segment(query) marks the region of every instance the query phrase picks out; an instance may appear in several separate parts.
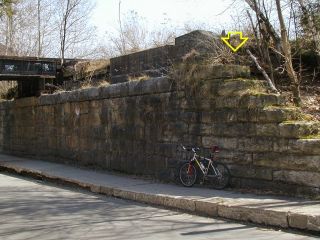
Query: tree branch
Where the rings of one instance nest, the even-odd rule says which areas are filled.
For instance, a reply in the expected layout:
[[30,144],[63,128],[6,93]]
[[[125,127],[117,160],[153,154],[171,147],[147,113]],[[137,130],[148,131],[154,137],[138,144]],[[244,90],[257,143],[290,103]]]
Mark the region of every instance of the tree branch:
[[272,81],[269,77],[265,70],[261,67],[257,59],[251,52],[248,48],[246,51],[249,55],[252,60],[253,60],[256,65],[256,66],[258,69],[263,75],[265,79],[266,79],[269,86],[273,92],[279,93],[279,92],[274,85]]

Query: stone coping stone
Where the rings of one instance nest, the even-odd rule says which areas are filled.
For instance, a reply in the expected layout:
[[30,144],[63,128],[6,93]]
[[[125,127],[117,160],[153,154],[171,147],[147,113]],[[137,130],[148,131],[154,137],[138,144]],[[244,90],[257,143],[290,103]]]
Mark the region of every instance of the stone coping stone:
[[[63,103],[67,102],[86,101],[101,99],[116,98],[134,96],[153,94],[175,91],[171,80],[165,77],[158,77],[145,80],[137,81],[133,81],[116,84],[112,84],[108,86],[96,87],[81,89],[70,91],[61,92],[49,95],[43,95],[39,97],[39,105],[50,105]],[[29,105],[36,104],[36,100],[31,101],[27,100],[18,99],[13,102],[17,102],[17,106],[22,106],[27,105],[23,102],[27,101]]]
[[95,193],[103,194],[109,196],[131,200],[185,211],[195,214],[204,215],[211,217],[221,217],[229,219],[265,225],[290,229],[298,229],[311,231],[317,234],[320,234],[320,201],[272,196],[266,196],[250,194],[244,194],[233,192],[194,188],[186,188],[174,185],[157,183],[150,181],[122,175],[117,175],[106,172],[99,172],[91,170],[86,170],[55,163],[15,157],[8,155],[0,154],[0,170],[12,172],[35,178],[42,179],[66,185],[80,187]]
[[1,100],[0,103],[0,110],[6,110],[7,108],[12,106],[14,101],[12,100]]

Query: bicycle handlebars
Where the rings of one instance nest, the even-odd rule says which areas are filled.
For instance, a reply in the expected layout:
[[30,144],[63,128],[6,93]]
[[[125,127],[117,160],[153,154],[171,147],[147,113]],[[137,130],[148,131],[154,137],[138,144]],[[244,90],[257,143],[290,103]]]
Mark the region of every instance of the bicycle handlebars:
[[[200,148],[198,147],[185,147],[184,145],[180,144],[180,146],[181,146],[183,150],[187,151],[191,151],[195,153],[197,152],[195,151],[200,151]],[[218,146],[214,145],[211,149],[211,152],[214,153],[218,153],[220,150]]]
[[197,150],[198,151],[201,149],[198,147],[189,147],[191,148],[186,147],[181,144],[179,145],[181,146],[183,150],[188,151],[193,151],[195,154]]

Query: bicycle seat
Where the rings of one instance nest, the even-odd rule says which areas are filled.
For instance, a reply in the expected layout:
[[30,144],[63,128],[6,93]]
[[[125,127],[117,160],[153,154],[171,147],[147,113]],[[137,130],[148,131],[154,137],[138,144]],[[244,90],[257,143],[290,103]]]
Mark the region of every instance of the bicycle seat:
[[214,145],[213,147],[212,145],[211,152],[214,153],[218,153],[220,150],[218,146]]
[[194,148],[195,151],[199,151],[201,149],[198,147],[185,147],[185,150],[188,151],[192,151]]

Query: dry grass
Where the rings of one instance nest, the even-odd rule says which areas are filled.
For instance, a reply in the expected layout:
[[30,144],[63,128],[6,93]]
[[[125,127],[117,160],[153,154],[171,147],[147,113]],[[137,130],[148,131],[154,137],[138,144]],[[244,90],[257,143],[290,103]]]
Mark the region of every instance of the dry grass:
[[100,73],[106,73],[108,68],[110,64],[110,60],[102,59],[101,60],[97,60],[83,61],[76,63],[73,67],[69,67],[65,69],[64,76],[73,76],[74,81],[75,80],[84,80],[82,79],[88,80],[92,79],[93,76]]
[[143,74],[139,76],[129,76],[128,80],[131,81],[140,81],[149,80],[151,77],[146,74]]
[[98,87],[105,87],[110,85],[110,82],[106,81],[102,81],[98,83]]
[[82,83],[80,89],[86,89],[94,87],[102,87],[109,86],[110,84],[109,82],[104,80],[104,81],[97,82],[93,83],[92,81],[86,81]]
[[188,90],[189,94],[194,96],[195,94],[198,90],[200,86],[201,81],[197,78],[199,72],[204,71],[203,66],[204,65],[206,65],[207,58],[203,59],[202,59],[200,54],[199,53],[199,52],[194,49],[190,51],[182,57],[182,62],[180,63],[176,63],[172,64],[170,70],[169,68],[168,74],[169,78],[173,80],[175,82],[178,89],[183,89]]
[[[301,94],[302,104],[301,108],[302,112],[306,114],[311,116],[310,120],[316,121],[320,121],[320,92],[318,88],[316,87],[312,87],[305,89],[301,89]],[[288,87],[282,87],[282,96],[284,96],[286,100],[287,104],[293,106],[293,98],[292,93]]]
[[214,40],[210,38],[197,39],[197,46],[195,46],[198,50],[192,49],[181,58],[182,63],[178,64],[173,64],[171,69],[168,75],[177,82],[177,87],[186,87],[193,92],[197,91],[198,87],[200,83],[197,78],[198,73],[205,71],[207,70],[204,66],[212,65],[235,64],[244,63],[245,61],[240,55],[233,53],[226,45],[222,43],[218,35]]
[[0,81],[0,95],[1,99],[10,99],[14,98],[15,90],[16,92],[17,82],[15,81]]

